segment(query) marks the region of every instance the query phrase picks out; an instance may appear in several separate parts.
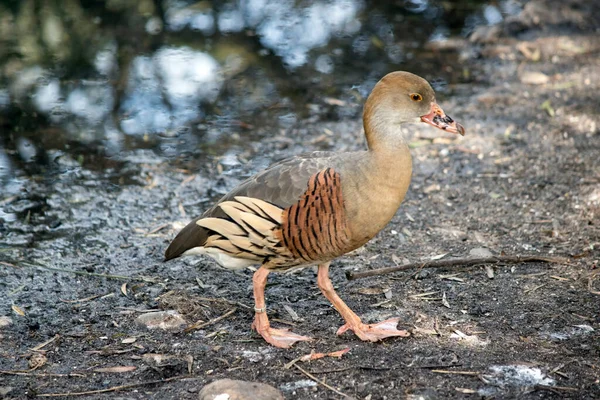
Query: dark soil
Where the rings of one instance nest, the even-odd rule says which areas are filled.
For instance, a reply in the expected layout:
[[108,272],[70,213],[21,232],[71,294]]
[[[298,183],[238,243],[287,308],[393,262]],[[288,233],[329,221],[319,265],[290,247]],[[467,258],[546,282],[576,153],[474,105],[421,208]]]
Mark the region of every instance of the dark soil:
[[[287,363],[312,351],[325,352],[351,348],[341,359],[327,358],[297,365],[346,395],[361,399],[448,399],[455,398],[600,399],[600,102],[600,72],[599,9],[590,2],[531,1],[519,16],[476,32],[471,42],[457,41],[465,74],[475,74],[479,83],[452,87],[452,96],[441,103],[444,110],[468,129],[464,138],[450,137],[423,125],[406,127],[414,131],[414,177],[408,196],[392,222],[369,245],[332,263],[332,280],[346,303],[368,322],[401,316],[401,327],[412,331],[411,337],[364,344],[350,333],[335,337],[342,320],[316,288],[314,270],[270,277],[266,300],[275,326],[293,321],[284,304],[299,314],[292,330],[317,339],[284,351],[269,346],[250,329],[252,318],[251,270],[235,273],[218,269],[208,259],[188,258],[162,263],[163,250],[181,227],[241,178],[217,160],[196,162],[191,172],[185,162],[147,163],[143,151],[122,167],[82,168],[66,154],[56,162],[61,175],[29,182],[24,195],[0,200],[4,211],[19,216],[3,228],[0,252],[0,309],[12,322],[0,330],[0,393],[5,389],[7,398],[24,399],[44,394],[92,391],[182,376],[167,382],[143,384],[107,394],[90,394],[86,398],[157,399],[193,399],[204,384],[223,378],[259,381],[280,388],[288,399],[342,399]],[[339,150],[363,146],[358,119],[344,120],[316,126],[307,121],[255,145],[251,154],[277,154],[244,166],[246,175],[281,156],[318,147],[321,140]],[[488,248],[493,254],[562,256],[569,259],[568,265],[535,263],[493,267],[493,279],[482,266],[439,270],[429,268],[347,282],[344,271],[376,268],[437,257],[468,257],[472,249]],[[134,324],[135,317],[148,310],[178,310],[190,323],[218,317],[235,308],[234,314],[189,334],[149,331]],[[47,361],[35,371],[28,371],[33,347],[57,337],[41,349]],[[159,367],[143,356],[152,353],[177,356]],[[94,370],[119,366],[137,367],[133,371],[109,373]],[[549,81],[538,84],[526,83],[541,78],[533,72],[543,72]],[[334,134],[321,138],[324,126]]]

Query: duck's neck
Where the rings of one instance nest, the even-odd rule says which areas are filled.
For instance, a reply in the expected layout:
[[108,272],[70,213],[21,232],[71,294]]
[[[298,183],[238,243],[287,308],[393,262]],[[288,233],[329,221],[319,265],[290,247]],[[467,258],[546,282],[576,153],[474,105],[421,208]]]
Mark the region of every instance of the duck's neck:
[[365,109],[364,124],[369,149],[361,153],[355,153],[356,157],[348,169],[348,183],[344,192],[347,198],[346,207],[353,239],[352,248],[360,246],[377,234],[393,217],[405,196],[411,179],[412,167],[412,161],[407,141],[401,134],[399,125],[385,119],[385,115],[370,114]]
[[[388,170],[391,175],[401,176],[406,176],[402,167],[411,166],[411,158],[408,143],[408,139],[402,131],[401,122],[394,119],[394,114],[378,106],[375,102],[367,101],[363,114],[363,121],[369,156],[374,160],[376,165]],[[390,174],[384,174],[389,177]]]

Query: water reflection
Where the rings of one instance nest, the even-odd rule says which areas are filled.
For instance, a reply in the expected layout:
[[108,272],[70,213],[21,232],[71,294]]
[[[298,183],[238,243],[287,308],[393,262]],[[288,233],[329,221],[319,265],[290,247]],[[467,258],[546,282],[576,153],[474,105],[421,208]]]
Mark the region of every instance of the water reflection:
[[121,125],[124,132],[128,134],[141,134],[163,132],[185,124],[190,121],[199,119],[200,113],[199,104],[213,102],[219,93],[222,82],[220,75],[220,67],[217,61],[207,53],[184,48],[164,48],[157,51],[153,57],[139,56],[133,60],[129,78],[127,94],[121,106],[121,113],[127,117],[122,120]]
[[[438,0],[412,0],[374,4],[361,0],[244,0],[229,2],[165,0],[131,2],[123,0],[113,0],[105,4],[72,0],[56,3],[37,0],[25,0],[10,6],[0,2],[0,128],[4,144],[18,160],[17,164],[33,161],[23,150],[23,143],[30,143],[30,149],[71,151],[73,142],[93,146],[99,143],[106,156],[137,159],[130,154],[119,154],[141,146],[152,149],[167,157],[196,149],[207,150],[206,145],[239,141],[256,134],[254,127],[291,128],[321,101],[316,94],[345,98],[348,104],[359,101],[353,86],[364,96],[376,80],[391,70],[403,68],[417,70],[436,79],[442,70],[461,79],[460,67],[454,73],[450,55],[425,54],[424,42],[446,40],[449,36],[469,32],[477,25],[498,23],[505,15],[519,12],[517,0],[445,2]],[[7,154],[0,147],[0,178],[15,171],[7,166]],[[356,107],[336,108],[337,116],[356,112]]]

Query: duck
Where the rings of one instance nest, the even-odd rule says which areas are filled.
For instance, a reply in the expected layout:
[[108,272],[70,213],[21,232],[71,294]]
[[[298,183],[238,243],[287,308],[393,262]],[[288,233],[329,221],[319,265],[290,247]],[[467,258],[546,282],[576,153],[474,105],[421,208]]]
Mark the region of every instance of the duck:
[[434,90],[426,80],[410,72],[396,71],[385,75],[373,88],[364,105],[363,123],[367,149],[350,152],[329,152],[319,151],[298,155],[278,162],[242,182],[179,232],[165,251],[165,262],[181,256],[207,255],[222,267],[233,270],[257,266],[253,274],[254,316],[252,327],[267,343],[280,348],[290,348],[294,343],[313,339],[287,330],[270,327],[265,300],[265,288],[270,272],[283,272],[309,266],[317,266],[317,285],[345,322],[337,331],[337,336],[351,330],[362,341],[374,342],[390,337],[408,337],[409,331],[398,329],[399,317],[372,324],[365,324],[336,293],[329,276],[330,265],[333,260],[364,245],[389,223],[402,203],[411,181],[412,162],[406,130],[401,128],[406,123],[425,123],[444,131],[465,136],[465,128],[445,113],[436,101]]

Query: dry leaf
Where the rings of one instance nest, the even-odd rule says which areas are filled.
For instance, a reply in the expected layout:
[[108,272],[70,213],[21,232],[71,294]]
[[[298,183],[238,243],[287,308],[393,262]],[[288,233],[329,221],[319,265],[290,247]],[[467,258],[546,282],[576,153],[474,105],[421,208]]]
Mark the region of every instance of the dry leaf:
[[460,282],[464,282],[465,280],[462,278],[457,277],[456,274],[453,274],[449,275],[439,275],[440,278],[443,279]]
[[435,260],[439,260],[446,256],[449,253],[443,253],[445,254],[436,255],[431,257],[430,260],[435,261]]
[[304,362],[318,359],[326,357],[331,357],[340,358],[345,354],[350,351],[350,348],[346,348],[341,350],[333,352],[327,353],[318,353],[312,352],[309,354],[300,357],[299,361],[303,361]]
[[124,283],[121,287],[121,292],[126,296],[128,296],[127,291],[127,283]]
[[423,189],[424,194],[428,194],[432,192],[436,192],[441,190],[441,188],[439,184],[433,184]]
[[442,303],[445,307],[450,308],[451,308],[448,302],[446,297],[446,293],[444,292],[443,292],[442,299]]
[[15,305],[12,305],[12,310],[17,314],[21,316],[25,316],[25,312],[19,307]]
[[547,75],[541,72],[534,72],[529,71],[522,73],[520,77],[521,82],[525,84],[536,85],[540,85],[548,83],[550,79]]
[[129,344],[133,343],[138,339],[134,337],[129,337],[131,338],[126,338],[121,341],[122,344]]
[[338,99],[329,97],[325,97],[323,100],[326,104],[331,105],[339,106],[341,107],[346,106],[347,103],[345,101]]
[[31,370],[35,370],[42,367],[42,366],[46,364],[47,360],[47,358],[44,354],[35,352],[37,353],[33,353],[29,359],[28,365]]
[[302,320],[298,315],[289,305],[285,304],[283,306],[284,308],[288,313],[294,322],[302,321]]
[[541,57],[541,53],[540,49],[536,47],[530,48],[526,42],[520,42],[516,47],[526,58],[532,61],[539,61]]
[[114,366],[116,367],[111,367],[94,369],[94,372],[105,373],[122,373],[134,371],[138,368],[134,366]]
[[439,335],[439,334],[436,330],[432,329],[415,327],[412,331],[414,332],[412,333],[418,333],[428,335]]
[[438,293],[438,291],[432,291],[430,292],[421,293],[419,294],[409,295],[409,297],[416,298],[422,297],[426,297],[436,293]]

